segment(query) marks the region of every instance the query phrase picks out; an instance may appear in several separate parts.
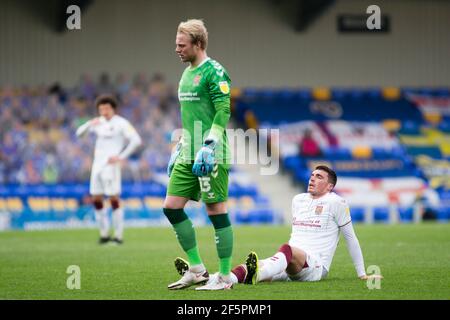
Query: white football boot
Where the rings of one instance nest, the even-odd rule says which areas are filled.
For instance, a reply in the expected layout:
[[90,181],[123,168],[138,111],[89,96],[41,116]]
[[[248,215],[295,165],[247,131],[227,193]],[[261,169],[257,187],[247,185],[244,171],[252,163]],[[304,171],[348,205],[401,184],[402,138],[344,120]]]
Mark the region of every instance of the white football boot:
[[203,291],[224,290],[232,289],[233,285],[233,284],[230,278],[226,279],[222,275],[218,274],[217,276],[213,276],[207,283],[206,285],[199,287],[196,288],[196,290]]
[[181,279],[175,282],[168,285],[168,289],[175,290],[187,288],[193,285],[206,283],[209,279],[209,273],[205,270],[201,272],[194,272],[190,270],[188,262],[183,259],[179,257],[174,260],[177,271],[182,277]]

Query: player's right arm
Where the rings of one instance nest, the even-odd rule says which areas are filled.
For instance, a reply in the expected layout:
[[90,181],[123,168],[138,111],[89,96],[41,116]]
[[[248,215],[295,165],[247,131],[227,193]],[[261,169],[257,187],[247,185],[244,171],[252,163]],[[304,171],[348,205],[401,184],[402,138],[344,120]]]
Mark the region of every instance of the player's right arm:
[[93,119],[87,121],[87,122],[77,128],[76,133],[77,137],[81,137],[85,135],[92,127],[98,124],[99,124],[100,120],[98,117]]

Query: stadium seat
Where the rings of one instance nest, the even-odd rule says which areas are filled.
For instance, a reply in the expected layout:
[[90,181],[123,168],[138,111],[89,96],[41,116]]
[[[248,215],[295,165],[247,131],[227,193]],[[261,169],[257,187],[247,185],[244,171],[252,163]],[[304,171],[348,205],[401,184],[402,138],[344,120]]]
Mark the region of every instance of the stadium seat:
[[333,99],[335,100],[339,100],[344,98],[348,96],[348,90],[338,88],[335,88],[331,89],[331,94]]
[[378,222],[382,222],[386,223],[389,222],[389,208],[387,207],[375,207],[373,211],[374,215],[374,221]]
[[329,88],[323,87],[317,87],[319,88],[314,88],[312,94],[315,100],[329,100],[331,97],[331,92]]
[[349,91],[349,97],[356,100],[361,99],[365,96],[365,94],[363,90],[356,88],[354,88]]
[[237,224],[244,224],[249,223],[249,215],[247,211],[241,210],[237,210],[234,215],[234,219]]
[[307,100],[311,99],[312,94],[310,89],[299,89],[297,93],[299,98],[303,100]]
[[400,221],[403,222],[412,222],[413,220],[414,209],[411,207],[399,207],[399,213]]
[[369,98],[376,99],[380,99],[381,95],[381,89],[379,88],[369,88],[367,91],[367,95]]
[[443,207],[437,210],[437,219],[439,222],[443,222],[445,223],[449,222],[450,218],[450,206],[448,207]]
[[439,97],[448,97],[450,96],[450,92],[449,88],[439,88],[435,90],[435,95]]
[[285,102],[291,100],[295,99],[296,97],[296,91],[292,90],[294,89],[284,88],[286,89],[281,89],[278,93],[278,98],[279,96],[280,100]]
[[350,209],[351,218],[353,222],[364,222],[365,210],[363,207],[353,207],[353,205]]

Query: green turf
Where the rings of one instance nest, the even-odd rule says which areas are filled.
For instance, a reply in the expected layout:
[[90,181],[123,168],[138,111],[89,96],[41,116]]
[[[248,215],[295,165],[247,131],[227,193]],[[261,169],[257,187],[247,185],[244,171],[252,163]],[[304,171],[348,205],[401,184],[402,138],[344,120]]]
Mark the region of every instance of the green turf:
[[[168,291],[167,284],[179,278],[173,266],[173,260],[176,256],[183,255],[170,228],[126,229],[125,245],[119,247],[110,245],[104,246],[97,245],[97,230],[81,230],[17,232],[0,232],[0,299],[174,299],[178,300],[193,299],[319,299],[450,299],[450,224],[424,224],[419,225],[375,225],[371,226],[357,225],[356,230],[362,247],[366,265],[378,265],[384,277],[379,290],[369,290],[365,282],[357,278],[343,238],[340,242],[327,279],[317,283],[265,283],[254,286],[236,285],[233,290],[217,292],[198,292],[191,288],[179,291]],[[249,251],[256,250],[261,258],[269,256],[283,243],[289,239],[290,227],[241,227],[235,227],[234,264],[242,262]],[[198,237],[201,254],[211,273],[217,271],[218,265],[215,249],[213,228],[198,228]],[[66,286],[67,275],[66,270],[69,265],[78,265],[81,269],[81,290],[69,290]]]

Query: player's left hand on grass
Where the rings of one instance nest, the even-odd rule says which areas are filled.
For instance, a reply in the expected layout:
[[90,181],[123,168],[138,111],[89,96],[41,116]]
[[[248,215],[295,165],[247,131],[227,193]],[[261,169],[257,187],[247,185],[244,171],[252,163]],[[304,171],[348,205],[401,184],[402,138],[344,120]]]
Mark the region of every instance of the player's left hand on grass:
[[364,275],[358,278],[362,279],[360,280],[376,279],[383,279],[383,276],[381,275],[375,274],[373,275]]
[[214,150],[216,145],[216,141],[212,140],[206,140],[202,148],[197,152],[196,156],[192,170],[193,174],[199,177],[205,176],[212,172],[216,162],[215,158],[215,154]]

